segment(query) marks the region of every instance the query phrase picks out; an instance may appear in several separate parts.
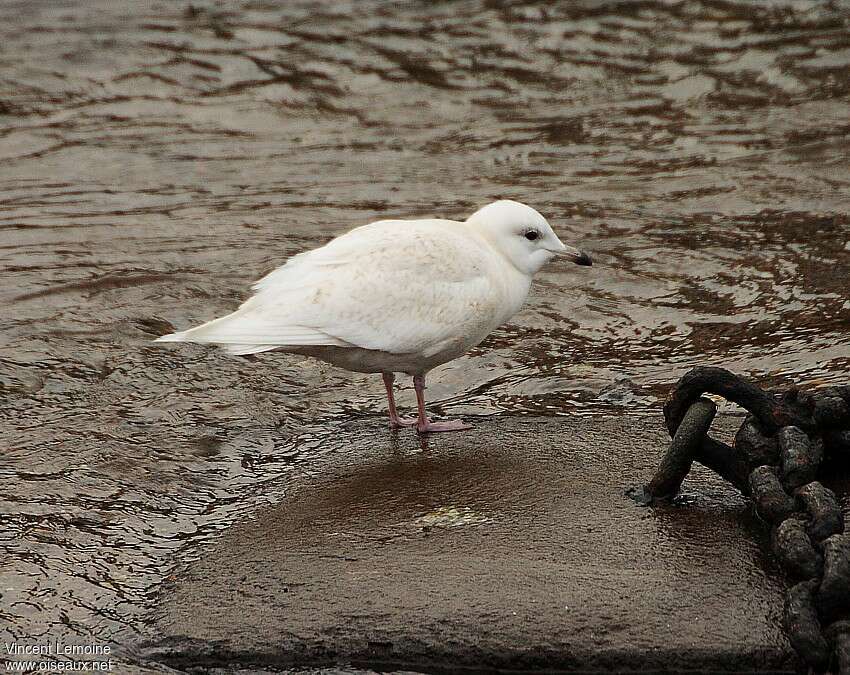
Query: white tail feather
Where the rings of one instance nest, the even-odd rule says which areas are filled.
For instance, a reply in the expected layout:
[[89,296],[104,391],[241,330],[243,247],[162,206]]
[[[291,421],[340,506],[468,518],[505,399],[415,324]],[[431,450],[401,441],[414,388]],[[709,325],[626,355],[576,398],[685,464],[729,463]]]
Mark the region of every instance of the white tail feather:
[[271,322],[260,313],[244,307],[231,314],[182,332],[177,332],[161,337],[154,341],[167,342],[190,342],[204,344],[214,344],[224,347],[230,354],[251,354],[291,346],[351,346],[350,344],[319,330],[305,326]]
[[154,342],[183,342],[187,341],[186,336],[186,331],[181,331],[170,334],[164,335],[160,337],[155,339]]
[[228,344],[220,346],[229,354],[234,355],[246,355],[259,353],[273,350],[279,348],[272,345],[248,345]]

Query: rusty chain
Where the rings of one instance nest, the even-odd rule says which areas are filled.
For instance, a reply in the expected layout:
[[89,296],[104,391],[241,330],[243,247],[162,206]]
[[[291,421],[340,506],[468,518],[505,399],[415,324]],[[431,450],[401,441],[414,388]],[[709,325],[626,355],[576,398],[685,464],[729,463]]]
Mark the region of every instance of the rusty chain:
[[[850,464],[850,386],[830,387],[806,394],[795,387],[779,395],[766,392],[754,384],[720,367],[697,367],[681,378],[664,404],[664,416],[672,442],[651,482],[629,494],[642,505],[675,497],[694,460],[709,467],[753,500],[758,516],[771,527],[771,548],[794,584],[787,591],[784,607],[784,627],[789,641],[805,665],[818,672],[830,671],[850,675],[850,534],[845,532],[845,520],[834,493],[819,481],[830,467]],[[733,447],[707,436],[717,409],[706,393],[722,396],[749,411],[735,438]]]

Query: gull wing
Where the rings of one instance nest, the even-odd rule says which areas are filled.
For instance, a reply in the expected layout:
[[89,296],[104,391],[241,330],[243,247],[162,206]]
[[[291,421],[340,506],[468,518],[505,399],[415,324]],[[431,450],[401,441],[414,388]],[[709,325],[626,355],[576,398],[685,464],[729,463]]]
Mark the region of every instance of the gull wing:
[[232,345],[230,352],[249,353],[282,346],[331,346],[354,347],[397,353],[419,353],[428,356],[441,350],[447,343],[467,336],[470,325],[477,325],[493,303],[493,282],[487,273],[489,252],[485,244],[465,231],[461,222],[431,220],[427,221],[380,221],[354,230],[313,251],[298,255],[254,284],[257,293],[232,314],[165,339]]

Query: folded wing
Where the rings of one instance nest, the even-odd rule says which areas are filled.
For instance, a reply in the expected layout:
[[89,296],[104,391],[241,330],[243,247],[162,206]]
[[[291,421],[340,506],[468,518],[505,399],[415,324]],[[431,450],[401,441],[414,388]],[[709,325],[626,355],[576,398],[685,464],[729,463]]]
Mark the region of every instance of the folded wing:
[[486,273],[488,252],[482,243],[461,230],[461,223],[435,221],[382,221],[353,230],[318,249],[298,255],[253,285],[256,293],[234,313],[185,332],[164,336],[163,340],[202,342],[225,345],[232,353],[253,353],[286,346],[328,346],[357,347],[397,353],[435,353],[492,304],[492,281]]

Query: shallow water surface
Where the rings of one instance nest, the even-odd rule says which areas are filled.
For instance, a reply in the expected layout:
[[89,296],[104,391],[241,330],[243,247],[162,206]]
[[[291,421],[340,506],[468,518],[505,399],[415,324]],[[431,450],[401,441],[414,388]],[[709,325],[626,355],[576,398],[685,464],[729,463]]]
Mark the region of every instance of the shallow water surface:
[[[4,445],[2,625],[4,640],[46,636],[105,641],[138,630],[161,577],[248,509],[283,495],[288,470],[309,471],[311,457],[345,449],[345,421],[385,413],[381,380],[293,357],[228,358],[207,347],[150,345],[156,335],[194,325],[236,308],[252,281],[292,255],[375,218],[427,216],[462,218],[495,197],[529,202],[548,217],[561,238],[593,253],[592,269],[555,261],[541,275],[524,310],[471,354],[434,372],[428,392],[435,412],[454,415],[557,414],[654,411],[675,378],[696,364],[721,364],[772,385],[819,385],[847,380],[850,258],[850,11],[831,2],[579,2],[560,5],[498,2],[416,3],[191,3],[27,0],[0,5],[0,250],[4,315],[0,375]],[[399,401],[413,405],[407,382]]]

